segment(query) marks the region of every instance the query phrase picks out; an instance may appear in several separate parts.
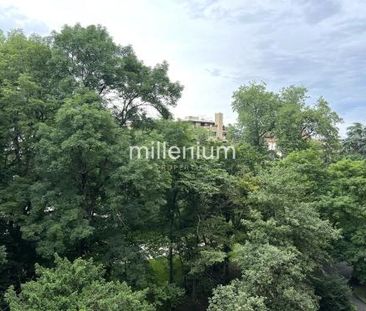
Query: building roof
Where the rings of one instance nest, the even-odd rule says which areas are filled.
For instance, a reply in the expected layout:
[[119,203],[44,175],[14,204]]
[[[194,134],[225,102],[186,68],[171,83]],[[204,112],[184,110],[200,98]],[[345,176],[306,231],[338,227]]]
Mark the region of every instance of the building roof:
[[201,123],[210,123],[214,124],[215,122],[211,119],[206,118],[197,116],[188,116],[184,118],[184,121],[187,121]]

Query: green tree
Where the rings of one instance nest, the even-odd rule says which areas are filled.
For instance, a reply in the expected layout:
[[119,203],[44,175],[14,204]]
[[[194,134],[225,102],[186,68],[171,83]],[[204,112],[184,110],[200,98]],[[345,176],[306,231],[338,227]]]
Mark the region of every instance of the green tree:
[[[233,253],[233,259],[239,266],[242,272],[242,278],[238,281],[234,281],[229,285],[221,287],[215,290],[214,295],[211,299],[209,310],[227,310],[225,302],[231,306],[239,306],[239,310],[271,310],[275,311],[290,310],[318,310],[318,305],[317,298],[314,294],[312,289],[306,282],[306,267],[303,266],[300,254],[294,248],[288,247],[284,248],[273,246],[268,244],[260,245],[248,243],[242,246],[237,245]],[[244,304],[241,309],[240,304],[242,301]],[[228,302],[228,295],[232,300]],[[242,300],[246,298],[246,302]]]
[[238,117],[239,124],[242,128],[242,134],[244,141],[258,149],[266,150],[266,139],[270,138],[274,140],[276,145],[276,151],[284,155],[293,151],[305,149],[309,147],[311,141],[317,141],[321,143],[320,145],[329,152],[337,150],[339,143],[337,124],[341,121],[337,114],[330,109],[329,105],[323,98],[319,98],[315,105],[310,106],[306,104],[307,92],[305,88],[292,86],[283,89],[278,93],[268,91],[265,84],[257,84],[253,83],[246,86],[240,87],[238,91],[234,92],[232,104],[234,111],[238,112],[239,118]]
[[242,282],[235,280],[228,285],[224,286],[220,285],[213,291],[213,295],[210,299],[208,310],[211,311],[223,311],[227,310],[250,311],[265,311],[269,310],[266,306],[264,302],[265,298],[257,296],[253,296],[243,288]]
[[124,47],[117,45],[104,27],[92,25],[84,27],[77,24],[73,26],[64,26],[60,33],[54,32],[52,36],[53,59],[59,76],[55,77],[65,85],[74,89],[78,87],[85,87],[96,92],[104,98],[105,104],[113,110],[121,125],[125,125],[127,121],[135,121],[145,117],[146,113],[145,107],[152,107],[162,116],[166,118],[170,117],[169,108],[174,106],[181,95],[182,87],[178,82],[172,83],[168,76],[168,64],[164,62],[152,68],[145,65],[138,59],[130,46]]
[[126,283],[114,282],[107,282],[103,277],[104,272],[102,266],[95,265],[91,259],[87,261],[79,258],[72,262],[56,256],[55,264],[55,268],[46,268],[36,265],[38,279],[22,284],[20,293],[18,295],[12,287],[7,291],[6,300],[9,304],[11,311],[21,311],[26,310],[33,311],[88,310],[104,310],[117,311],[122,310],[145,311],[154,310],[154,307],[146,302],[144,292],[134,292]]
[[275,125],[276,115],[277,109],[278,111],[279,101],[278,96],[272,92],[266,90],[266,84],[263,83],[259,84],[252,83],[246,86],[241,86],[233,95],[233,101],[232,105],[234,110],[238,113],[239,123],[243,128],[244,140],[256,148],[263,148],[265,145],[265,140],[266,135],[271,135]]
[[[229,285],[228,290],[228,296],[233,290],[234,283],[236,292],[257,302],[262,301],[268,310],[318,310],[318,299],[314,293],[313,275],[328,262],[332,243],[339,237],[338,231],[331,226],[330,222],[321,218],[314,204],[326,191],[327,175],[322,152],[316,149],[308,149],[293,153],[269,167],[261,171],[246,197],[241,199],[241,204],[247,208],[247,212],[241,214],[242,234],[236,236],[236,241],[245,246],[238,246],[230,257],[230,261],[240,266],[242,273],[242,278]],[[226,295],[226,285],[216,290],[211,302],[210,308],[218,307],[219,297]],[[223,305],[217,310],[225,310]]]
[[352,293],[351,289],[348,285],[346,280],[338,275],[334,274],[328,274],[319,272],[320,276],[321,277],[317,277],[314,282],[315,290],[315,294],[320,297],[319,304],[319,310],[322,311],[351,311],[355,310],[351,302]]
[[[219,206],[224,200],[220,198],[230,187],[231,181],[221,162],[215,158],[206,160],[203,156],[203,147],[205,147],[207,157],[211,153],[210,146],[215,147],[216,143],[208,140],[208,133],[196,129],[188,123],[183,122],[161,121],[156,123],[155,129],[146,133],[136,131],[139,141],[138,145],[150,146],[153,141],[165,142],[167,147],[176,146],[182,150],[186,147],[187,153],[185,158],[182,154],[176,159],[150,159],[149,165],[157,165],[164,176],[164,191],[161,191],[164,204],[160,206],[157,213],[153,212],[144,216],[149,221],[144,223],[139,232],[146,232],[142,236],[144,240],[144,247],[156,249],[154,253],[157,261],[164,258],[167,260],[165,282],[185,287],[190,298],[195,301],[208,293],[219,281],[209,276],[205,271],[212,269],[215,264],[214,255],[224,250],[226,244],[225,239],[231,226],[229,222],[222,215],[222,211]],[[202,258],[203,254],[208,256],[204,258],[211,258],[210,263]],[[197,154],[198,145],[200,147],[198,159]],[[191,153],[189,148],[193,148],[193,159]]]
[[[197,248],[201,238],[198,224],[203,218],[207,217],[207,203],[213,196],[219,192],[225,184],[227,175],[218,162],[213,159],[207,160],[203,158],[202,149],[199,150],[200,159],[195,158],[197,155],[196,150],[193,159],[189,155],[185,158],[181,157],[176,160],[168,160],[165,165],[170,177],[170,184],[165,194],[166,203],[161,210],[161,215],[164,224],[163,229],[166,233],[169,241],[169,278],[170,282],[174,282],[173,269],[173,259],[174,253],[181,247],[189,241],[193,243],[192,247]],[[171,146],[185,147],[197,148],[197,135],[191,125],[184,123],[166,122],[161,124],[160,130],[166,142]],[[180,243],[185,236],[186,243]],[[206,153],[211,153],[207,149]],[[195,237],[193,241],[190,240]]]
[[0,278],[1,292],[11,284],[16,285],[33,275],[33,267],[36,257],[33,244],[22,239],[20,218],[31,208],[31,204],[29,188],[35,179],[34,168],[36,134],[39,122],[50,123],[58,104],[53,91],[55,89],[49,78],[52,71],[50,68],[51,52],[44,39],[37,36],[26,37],[21,31],[14,31],[1,38],[0,43],[0,235],[2,243],[6,247],[8,261],[4,266]]
[[24,224],[22,228],[23,236],[30,240],[37,241],[37,251],[46,257],[50,257],[54,252],[84,254],[88,248],[87,238],[91,236],[95,228],[97,220],[101,218],[108,212],[105,205],[106,187],[109,176],[119,161],[123,161],[123,151],[122,136],[110,113],[103,108],[95,95],[87,93],[82,95],[77,95],[72,99],[68,100],[57,112],[53,127],[42,123],[38,132],[39,142],[36,146],[37,150],[36,165],[35,170],[40,179],[31,186],[31,198],[32,206],[24,217]]
[[321,189],[326,187],[326,173],[323,162],[318,152],[311,149],[293,153],[263,172],[259,175],[260,187],[250,195],[253,212],[253,219],[247,221],[250,230],[248,234],[252,241],[265,242],[279,246],[284,245],[295,246],[302,254],[302,259],[307,261],[307,265],[314,268],[324,263],[328,256],[328,251],[331,243],[339,237],[339,233],[327,219],[322,219],[313,202],[319,201],[323,193]]
[[355,156],[359,156],[363,158],[365,158],[366,154],[366,127],[360,123],[356,123],[351,126],[347,128],[347,136],[343,141],[343,150],[346,154]]
[[276,138],[279,149],[286,154],[292,151],[306,149],[309,145],[309,143],[312,138],[322,142],[323,146],[329,150],[333,150],[338,144],[338,130],[336,126],[341,120],[336,113],[331,110],[328,103],[322,98],[317,101],[315,105],[311,106],[306,105],[307,91],[305,88],[291,86],[282,90],[279,95],[281,100],[281,105],[277,114],[276,123],[274,134]]
[[342,231],[342,238],[336,245],[335,251],[339,260],[346,260],[354,265],[354,275],[362,282],[366,282],[365,247],[366,222],[365,221],[365,207],[364,207],[366,188],[366,161],[362,160],[357,160],[343,159],[329,166],[329,190],[319,203],[321,212],[328,217],[333,224]]

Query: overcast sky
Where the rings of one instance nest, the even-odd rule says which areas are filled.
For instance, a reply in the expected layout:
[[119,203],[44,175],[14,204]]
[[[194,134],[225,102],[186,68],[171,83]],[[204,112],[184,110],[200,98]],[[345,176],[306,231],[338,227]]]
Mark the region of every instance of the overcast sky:
[[170,75],[173,80],[179,80],[185,87],[183,96],[175,110],[176,116],[199,115],[210,117],[217,111],[223,112],[226,123],[236,121],[231,108],[231,97],[234,90],[250,81],[265,81],[273,91],[292,84],[308,87],[311,97],[309,102],[314,102],[319,95],[324,96],[345,121],[343,128],[353,122],[366,122],[366,0],[360,0],[200,0],[124,0],[83,1],[73,0],[51,1],[0,0],[0,28],[5,32],[13,28],[21,28],[27,33],[47,34],[52,30],[58,30],[65,24],[100,24],[105,25],[117,43],[124,45],[131,44],[140,58],[149,66],[165,60],[170,64]]

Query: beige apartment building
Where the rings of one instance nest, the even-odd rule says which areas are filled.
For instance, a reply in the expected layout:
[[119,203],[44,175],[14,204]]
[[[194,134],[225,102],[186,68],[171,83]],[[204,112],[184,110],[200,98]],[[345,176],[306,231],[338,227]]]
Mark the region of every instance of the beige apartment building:
[[197,127],[201,127],[209,129],[212,133],[214,137],[219,140],[225,140],[226,138],[226,129],[223,123],[223,113],[219,112],[215,114],[215,119],[213,120],[202,118],[195,116],[188,116],[183,120],[191,123],[195,126]]

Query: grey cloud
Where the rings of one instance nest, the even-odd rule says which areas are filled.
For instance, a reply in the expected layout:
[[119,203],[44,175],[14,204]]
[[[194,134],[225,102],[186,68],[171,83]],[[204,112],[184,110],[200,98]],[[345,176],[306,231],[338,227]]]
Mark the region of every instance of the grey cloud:
[[213,4],[217,3],[217,0],[183,0],[181,1],[180,1],[183,5],[185,9],[192,18],[202,18],[206,17],[207,11]]
[[219,78],[232,81],[233,82],[239,83],[242,81],[239,74],[231,72],[228,72],[227,70],[216,68],[207,68],[206,70],[212,77]]
[[271,10],[261,8],[259,6],[249,11],[245,5],[231,9],[226,8],[217,0],[205,0],[201,1],[193,0],[187,0],[183,2],[184,6],[188,13],[192,18],[198,18],[207,19],[215,21],[224,21],[230,23],[256,23],[271,19]]
[[225,6],[217,0],[186,0],[182,2],[189,15],[193,18],[198,18],[209,19],[218,21],[223,20],[230,23],[237,22],[246,24],[251,23],[261,23],[271,21],[278,21],[279,19],[285,22],[291,17],[302,18],[309,24],[316,24],[336,14],[341,12],[342,6],[340,0],[302,0],[274,1],[275,5],[265,6],[258,2],[251,3],[250,8],[245,2],[240,6],[231,7],[227,5],[231,1],[225,2]]
[[222,73],[220,69],[216,68],[209,69],[209,68],[205,70],[211,75],[215,77],[218,77],[222,75]]
[[344,36],[348,36],[356,34],[362,34],[366,32],[366,19],[362,18],[364,19],[356,18],[358,19],[350,20],[342,20],[337,23],[336,24],[336,30],[339,35]]
[[342,8],[340,1],[336,0],[304,0],[302,1],[305,18],[308,23],[318,23],[340,12]]

